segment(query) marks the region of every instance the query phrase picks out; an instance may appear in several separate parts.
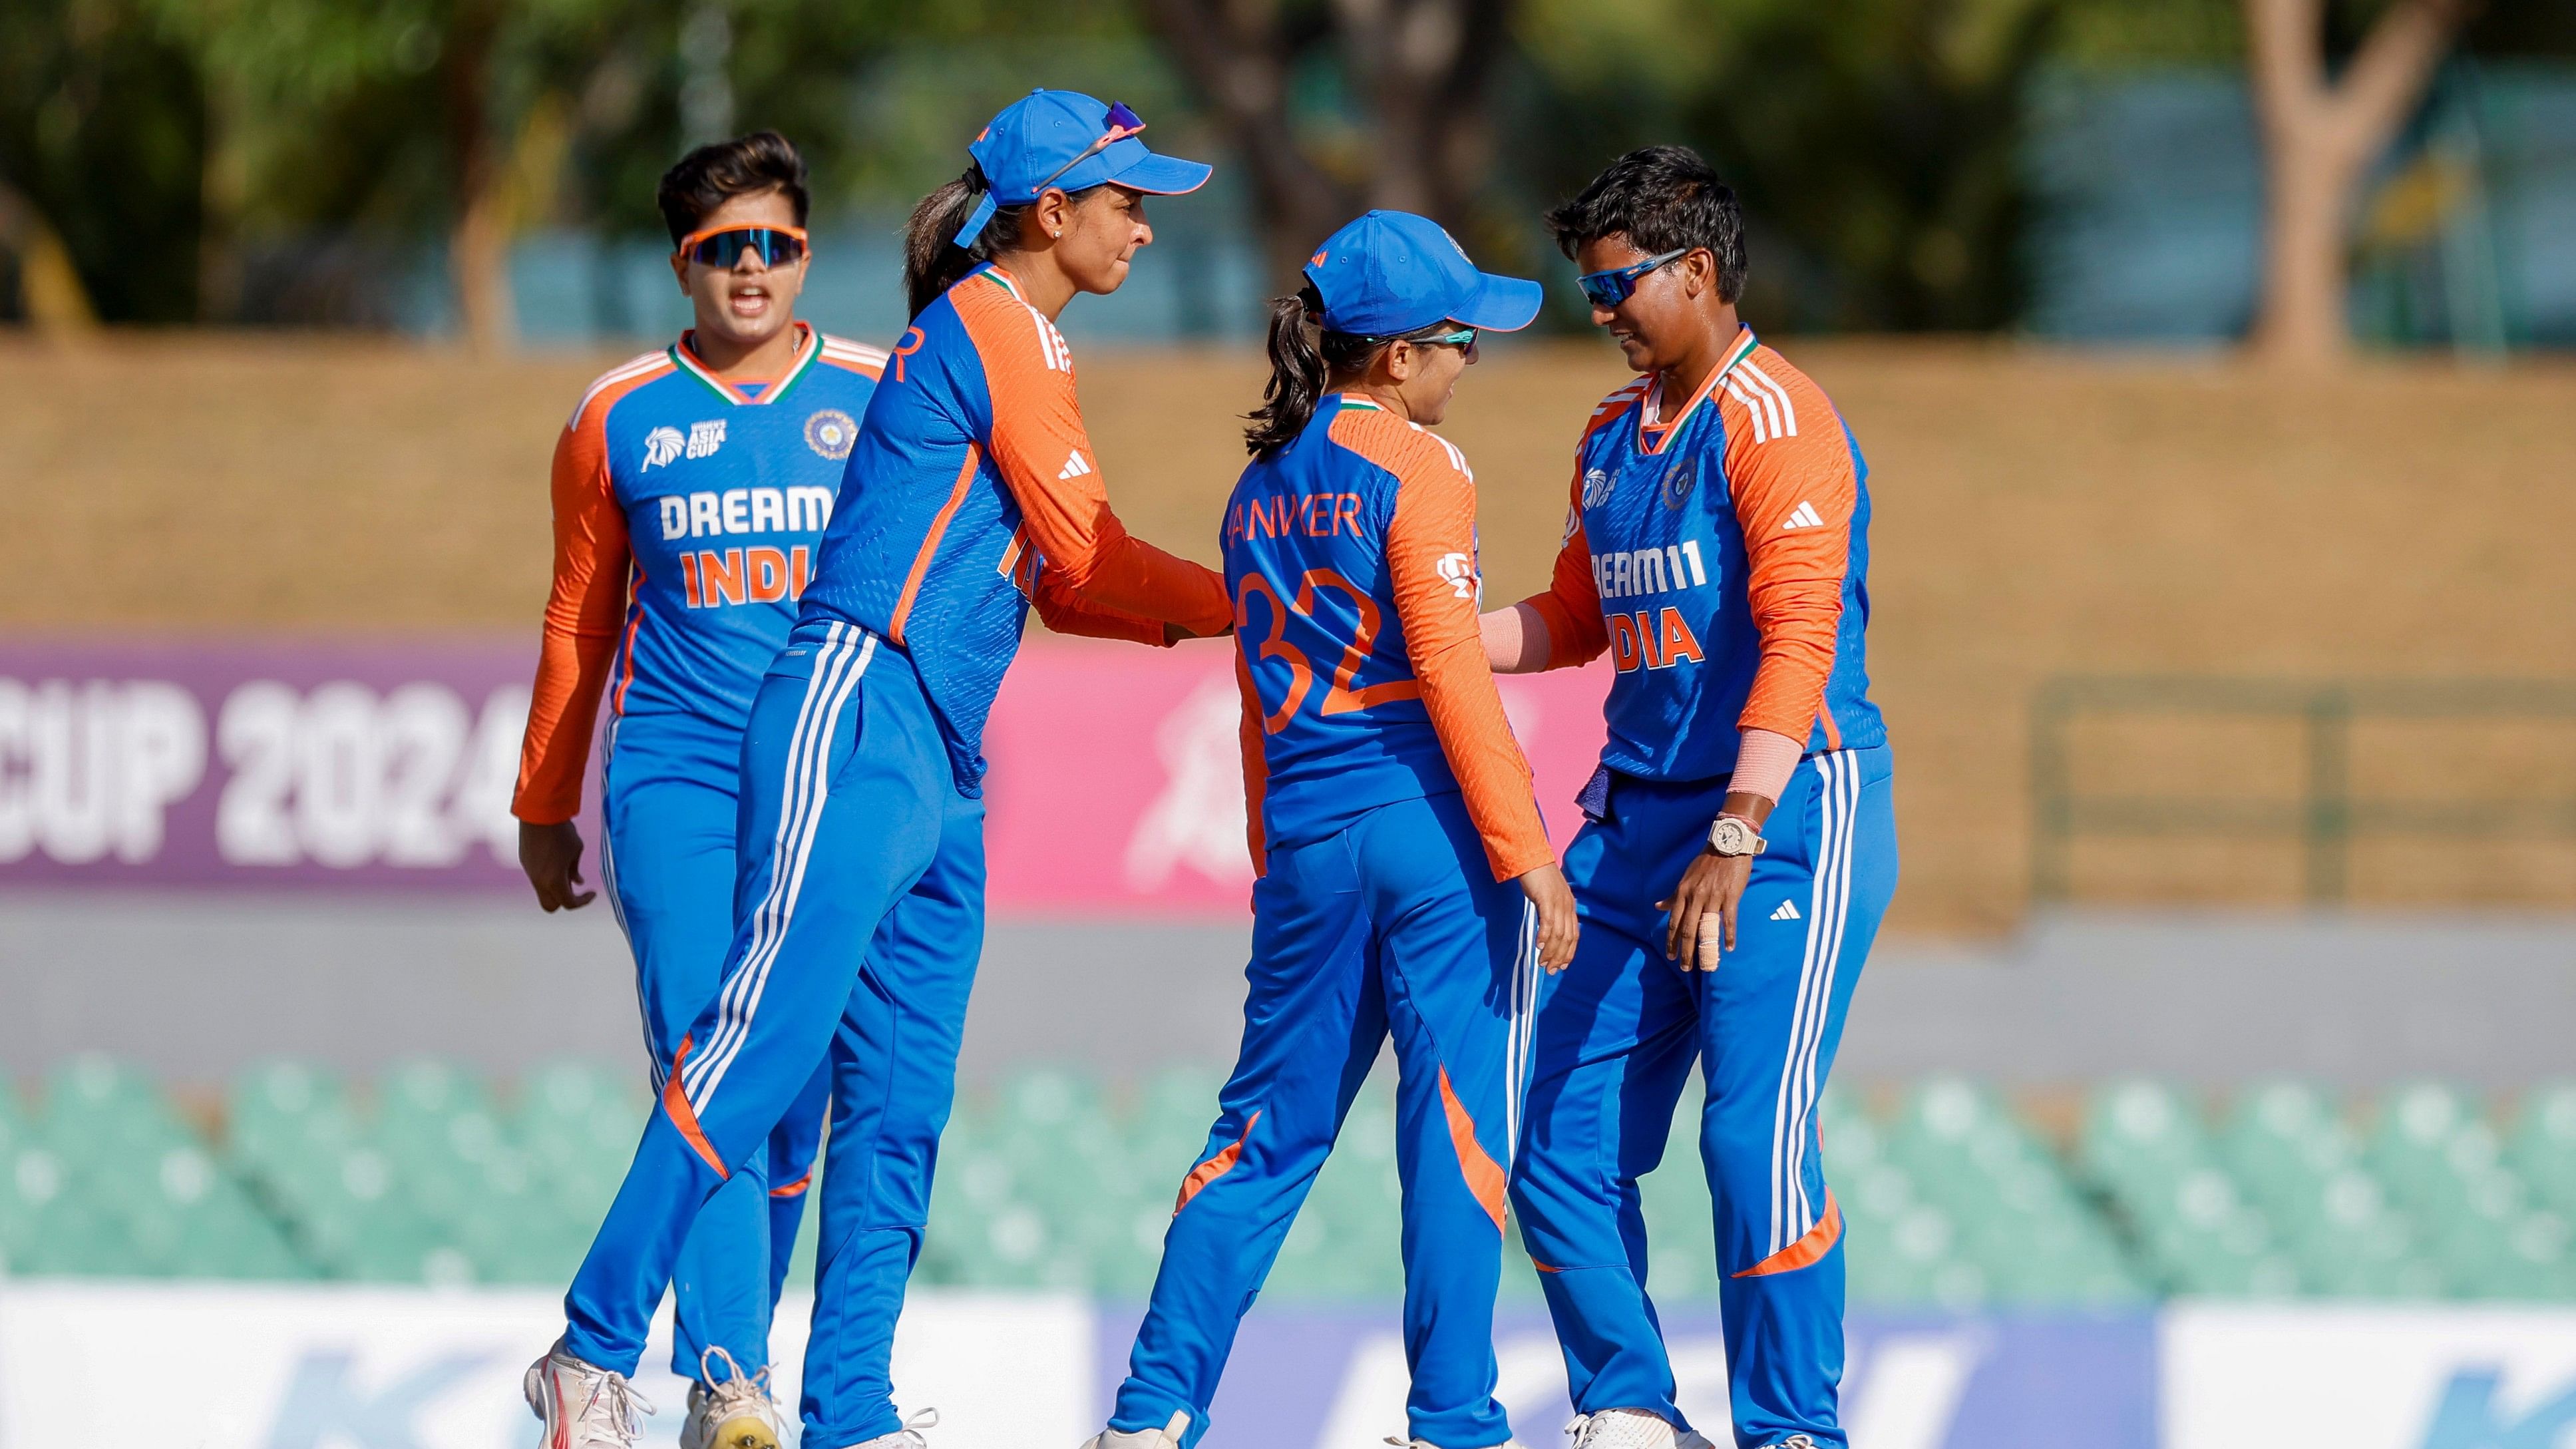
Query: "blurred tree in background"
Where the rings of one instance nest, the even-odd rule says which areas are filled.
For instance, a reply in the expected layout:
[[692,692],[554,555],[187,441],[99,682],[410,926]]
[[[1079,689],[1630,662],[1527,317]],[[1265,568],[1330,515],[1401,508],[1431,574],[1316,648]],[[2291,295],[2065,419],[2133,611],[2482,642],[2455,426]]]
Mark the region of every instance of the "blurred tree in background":
[[206,148],[204,93],[192,56],[163,37],[135,0],[9,0],[0,6],[0,306],[45,326],[77,326],[94,315],[122,321],[181,322],[198,314],[195,242],[202,216],[199,184]]
[[[1998,329],[2020,317],[2027,283],[2025,156],[2035,81],[2052,68],[2246,67],[2248,0],[951,0],[924,8],[877,0],[8,0],[0,6],[0,313],[63,323],[233,320],[390,327],[401,287],[438,276],[478,344],[508,345],[512,242],[531,228],[566,228],[620,241],[658,235],[652,183],[685,146],[766,124],[807,150],[824,215],[885,217],[958,170],[975,122],[1034,84],[1077,87],[1138,106],[1167,150],[1221,156],[1220,192],[1240,199],[1272,285],[1287,284],[1313,241],[1363,206],[1401,206],[1441,217],[1494,265],[1557,267],[1536,218],[1624,148],[1671,139],[1695,145],[1739,188],[1754,226],[1757,313],[1790,328]],[[2576,6],[2496,2],[2465,31],[2472,53],[2576,54]],[[2281,0],[2319,15],[2316,76],[2339,76],[2382,14],[2435,0]]]

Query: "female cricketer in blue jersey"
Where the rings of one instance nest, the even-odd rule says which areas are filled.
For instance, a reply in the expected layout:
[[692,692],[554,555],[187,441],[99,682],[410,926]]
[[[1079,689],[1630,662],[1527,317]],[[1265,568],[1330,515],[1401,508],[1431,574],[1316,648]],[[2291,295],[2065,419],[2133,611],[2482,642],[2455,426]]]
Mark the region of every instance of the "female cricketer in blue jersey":
[[1538,312],[1537,284],[1480,273],[1436,223],[1401,212],[1372,212],[1333,234],[1304,269],[1311,285],[1273,310],[1269,399],[1248,436],[1256,458],[1235,487],[1221,534],[1235,614],[1253,852],[1259,873],[1243,1045],[1204,1153],[1182,1183],[1150,1305],[1107,1428],[1088,1449],[1182,1449],[1200,1440],[1234,1337],[1383,1042],[1391,1035],[1398,1060],[1409,1432],[1415,1445],[1478,1449],[1507,1441],[1490,1328],[1538,968],[1563,967],[1576,944],[1574,901],[1554,858],[1479,639],[1474,485],[1460,452],[1433,433],[1484,329],[1517,330]]
[[1526,1138],[1513,1196],[1560,1335],[1580,1424],[1574,1449],[1670,1449],[1689,1433],[1645,1286],[1646,1249],[1636,1180],[1659,1162],[1683,1079],[1696,1058],[1707,1082],[1700,1149],[1712,1189],[1734,1433],[1738,1446],[1843,1446],[1836,1396],[1843,1358],[1841,1219],[1819,1160],[1814,1113],[1856,981],[1897,879],[1886,735],[1865,678],[1868,493],[1859,447],[1822,391],[1746,329],[1735,312],[1745,272],[1742,220],[1733,195],[1693,152],[1664,146],[1625,156],[1548,219],[1594,311],[1640,376],[1599,405],[1578,444],[1568,531],[1549,592],[1486,619],[1495,667],[1528,671],[1613,656],[1607,745],[1566,864],[1586,927],[1579,956],[1540,1009]]
[[982,728],[1032,602],[1052,628],[1154,644],[1224,632],[1232,622],[1221,579],[1129,536],[1109,508],[1076,400],[1070,355],[1053,319],[1077,292],[1113,292],[1150,236],[1143,197],[1196,189],[1209,169],[1149,152],[1133,112],[1072,93],[1039,91],[1001,112],[970,147],[974,168],[917,207],[907,240],[906,283],[914,313],[861,424],[797,623],[754,699],[742,751],[734,936],[719,986],[675,1045],[658,1113],[566,1302],[568,1331],[527,1376],[552,1449],[632,1445],[638,1432],[629,1380],[655,1306],[699,1209],[753,1159],[819,1065],[830,1071],[833,1113],[821,1193],[817,1292],[801,1407],[804,1445],[893,1449],[922,1441],[896,1414],[888,1372],[893,1331],[920,1241],[982,929]]
[[[657,1090],[681,1036],[716,987],[731,939],[738,760],[756,689],[791,627],[846,458],[884,362],[883,352],[824,335],[794,318],[807,261],[805,166],[787,140],[767,131],[693,151],[663,176],[658,198],[674,242],[673,268],[696,317],[676,344],[613,369],[590,388],[559,439],[554,469],[555,571],[516,798],[523,865],[546,911],[583,906],[594,896],[580,888],[578,814],[596,707],[605,691],[611,712],[602,771],[602,883],[635,955],[648,1056]],[[676,1261],[674,1370],[692,1383],[683,1449],[773,1449],[783,1428],[764,1385],[768,1333],[819,1145],[827,1081],[816,1071],[768,1141],[706,1206]]]

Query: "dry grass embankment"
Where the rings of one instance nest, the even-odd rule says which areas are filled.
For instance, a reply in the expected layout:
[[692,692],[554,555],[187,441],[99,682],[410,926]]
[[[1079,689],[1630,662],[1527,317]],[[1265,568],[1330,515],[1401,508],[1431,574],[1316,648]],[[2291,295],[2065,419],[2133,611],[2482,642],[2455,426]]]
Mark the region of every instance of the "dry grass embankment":
[[[1875,504],[1872,664],[1899,748],[1900,805],[1910,845],[1895,925],[1912,930],[1998,930],[2018,914],[2027,865],[2027,702],[2039,681],[2066,671],[2388,676],[2576,676],[2576,368],[2550,363],[2488,373],[2432,363],[2379,363],[2332,380],[2282,381],[2219,360],[2125,359],[2002,346],[1792,342],[1787,350],[1836,398],[1870,456]],[[546,583],[546,457],[566,409],[606,358],[475,363],[435,349],[285,338],[112,339],[77,352],[0,344],[0,444],[12,525],[0,533],[0,623],[17,630],[530,629]],[[1136,532],[1210,559],[1215,511],[1241,460],[1233,416],[1256,400],[1260,373],[1248,354],[1092,354],[1083,361],[1084,398],[1112,493]],[[1569,442],[1595,399],[1623,375],[1607,349],[1571,344],[1506,352],[1472,373],[1447,432],[1478,466],[1491,598],[1539,587],[1563,522]],[[2576,792],[2568,731],[2367,735],[2356,742],[2364,785],[2431,779],[2462,790]],[[2576,900],[2576,851],[2523,845],[2359,856],[2355,893],[2376,900]],[[2275,847],[2117,847],[2085,857],[2087,889],[2110,898],[2278,898],[2295,887],[2295,857]],[[2117,768],[2131,782],[2281,793],[2295,761],[2286,732],[2127,731]]]

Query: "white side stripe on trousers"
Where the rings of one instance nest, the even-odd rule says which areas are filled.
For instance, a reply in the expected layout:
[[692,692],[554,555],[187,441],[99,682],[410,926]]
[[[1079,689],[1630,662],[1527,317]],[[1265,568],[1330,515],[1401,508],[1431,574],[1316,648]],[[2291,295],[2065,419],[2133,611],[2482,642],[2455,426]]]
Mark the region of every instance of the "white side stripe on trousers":
[[1833,751],[1814,757],[1819,781],[1819,841],[1812,885],[1806,945],[1776,1104],[1772,1149],[1769,1256],[1800,1240],[1814,1226],[1817,1208],[1807,1195],[1803,1178],[1805,1145],[1818,1088],[1817,1060],[1831,1001],[1848,912],[1853,837],[1860,786],[1858,762],[1846,751]]
[[682,1087],[693,1111],[701,1113],[745,1039],[795,909],[828,792],[829,747],[841,710],[874,656],[877,637],[862,629],[835,624],[820,647],[788,746],[778,829],[774,839],[770,883],[753,915],[751,939],[743,964],[720,994],[720,1018],[702,1057],[685,1068]]
[[1534,904],[1524,901],[1510,984],[1510,1019],[1506,1064],[1506,1152],[1505,1169],[1507,1176],[1515,1163],[1532,1055],[1535,1021],[1535,1004],[1540,981],[1537,914]]

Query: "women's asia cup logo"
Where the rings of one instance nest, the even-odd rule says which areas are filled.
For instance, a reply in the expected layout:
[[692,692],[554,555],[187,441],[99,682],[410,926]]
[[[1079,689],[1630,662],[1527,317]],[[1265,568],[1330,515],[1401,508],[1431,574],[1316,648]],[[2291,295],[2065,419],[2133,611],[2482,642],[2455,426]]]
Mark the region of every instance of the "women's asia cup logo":
[[858,429],[850,414],[836,409],[823,409],[809,416],[804,428],[805,440],[816,453],[828,459],[837,461],[846,459],[853,447]]

